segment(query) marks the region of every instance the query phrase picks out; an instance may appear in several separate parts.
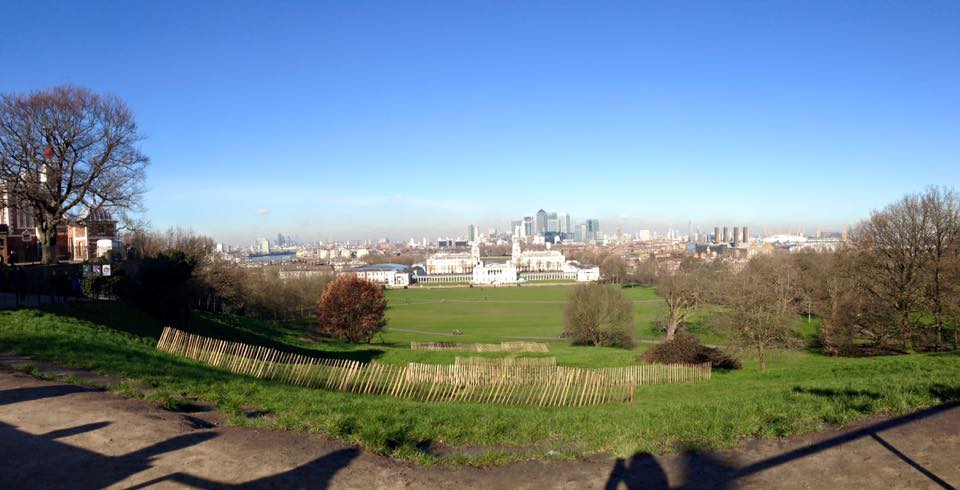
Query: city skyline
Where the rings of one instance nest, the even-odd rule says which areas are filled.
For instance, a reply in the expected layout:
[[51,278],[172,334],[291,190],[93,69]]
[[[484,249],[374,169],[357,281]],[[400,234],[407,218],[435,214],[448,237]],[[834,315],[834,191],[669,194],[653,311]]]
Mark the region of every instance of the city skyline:
[[[676,237],[698,237],[702,238],[712,236],[716,228],[723,229],[749,228],[751,237],[763,237],[777,235],[799,235],[814,237],[820,234],[840,234],[849,229],[854,224],[839,224],[835,226],[824,226],[799,224],[775,225],[752,225],[738,221],[710,223],[697,223],[690,221],[683,225],[675,224],[665,224],[661,226],[649,226],[630,229],[624,229],[621,222],[615,222],[604,225],[603,219],[589,218],[574,222],[585,226],[587,221],[596,221],[600,232],[593,238],[598,241],[605,237],[614,237],[618,235],[643,239],[666,238],[671,231]],[[469,223],[460,227],[464,230],[430,235],[419,234],[407,229],[407,235],[399,234],[391,236],[379,235],[368,237],[339,236],[337,237],[305,238],[282,231],[242,237],[236,240],[222,240],[214,236],[217,242],[241,248],[259,248],[264,239],[272,245],[277,243],[273,236],[282,237],[288,245],[305,245],[319,242],[330,243],[373,244],[386,240],[392,243],[403,243],[413,240],[419,247],[425,239],[433,246],[437,240],[454,240],[473,241],[477,237],[490,238],[492,230],[500,237],[511,235],[510,226],[486,226]],[[565,240],[581,241],[574,230]],[[535,232],[533,235],[520,235],[525,240],[533,236],[544,236]],[[514,225],[518,220],[512,220],[509,224]],[[567,213],[556,213],[562,215]]]
[[[1,93],[18,93],[68,83],[119,96],[129,104],[146,138],[141,147],[149,157],[147,216],[154,229],[182,226],[230,243],[283,230],[304,240],[451,235],[462,233],[465,225],[506,227],[520,210],[567,209],[576,217],[597,217],[607,230],[684,229],[689,220],[702,227],[741,221],[754,228],[800,226],[836,229],[864,218],[875,208],[930,185],[960,183],[960,157],[956,143],[960,129],[960,70],[954,46],[960,45],[960,5],[951,2],[909,3],[836,2],[703,4],[575,3],[549,6],[524,4],[303,4],[285,6],[208,2],[163,4],[16,2],[0,6],[8,27],[0,54],[12,69],[0,77]],[[111,57],[61,56],[64,44]],[[87,29],[103,22],[114,29]]]

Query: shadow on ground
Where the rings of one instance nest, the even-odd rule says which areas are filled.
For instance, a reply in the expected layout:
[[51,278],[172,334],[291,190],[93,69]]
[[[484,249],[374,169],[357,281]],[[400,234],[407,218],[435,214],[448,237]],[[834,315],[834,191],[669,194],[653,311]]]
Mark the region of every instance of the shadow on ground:
[[[3,485],[12,488],[42,487],[101,488],[118,483],[133,475],[153,467],[157,457],[209,441],[219,436],[218,432],[205,430],[206,426],[197,427],[195,432],[177,436],[122,455],[110,456],[64,443],[60,439],[99,430],[112,424],[106,420],[56,430],[38,435],[28,433],[6,423],[0,423],[0,465],[3,475]],[[880,435],[884,431],[913,423],[957,407],[958,403],[949,403],[912,414],[882,421],[763,459],[741,467],[711,453],[686,453],[679,458],[680,481],[671,485],[667,473],[655,457],[645,453],[626,459],[617,459],[610,470],[605,485],[606,489],[735,488],[741,479],[839,446],[858,439],[869,438],[927,479],[932,486],[948,489],[955,488],[941,477],[911,458]],[[357,448],[342,448],[330,452],[298,467],[239,484],[225,483],[183,472],[170,473],[129,488],[147,488],[160,483],[169,483],[205,489],[306,487],[311,488],[327,488],[335,474],[352,464],[360,454]],[[0,406],[93,391],[87,388],[68,385],[50,385],[0,390]],[[943,389],[945,396],[957,396],[956,390]],[[863,397],[864,393],[856,392],[849,395]]]
[[[737,480],[747,477],[784,464],[828,450],[858,439],[869,438],[875,441],[906,464],[926,477],[935,486],[946,489],[956,489],[950,483],[906,455],[880,436],[880,432],[913,423],[944,412],[960,405],[956,403],[948,403],[912,414],[883,421],[806,446],[739,467],[707,453],[690,452],[682,455],[683,485],[671,486],[667,480],[666,473],[654,457],[646,453],[634,455],[629,461],[617,459],[609,475],[606,488],[611,490],[624,487],[628,489],[667,489],[671,488],[690,489],[698,488],[727,489],[737,488]],[[851,396],[864,396],[859,391]]]
[[[204,431],[180,435],[121,456],[109,456],[57,441],[63,438],[94,431],[109,426],[112,422],[102,421],[56,430],[45,434],[35,435],[19,430],[14,426],[0,422],[0,459],[4,468],[2,486],[9,488],[52,487],[90,489],[104,488],[152,467],[154,459],[163,454],[173,452],[217,438],[218,433]],[[239,488],[281,488],[309,483],[309,488],[326,488],[333,475],[352,461],[360,453],[355,447],[335,451],[291,470],[237,485],[225,484],[181,473],[173,473],[130,488],[146,488],[161,482],[172,482],[204,489]],[[0,406],[94,390],[70,385],[20,388],[0,391]],[[43,454],[44,465],[31,464],[37,454]]]

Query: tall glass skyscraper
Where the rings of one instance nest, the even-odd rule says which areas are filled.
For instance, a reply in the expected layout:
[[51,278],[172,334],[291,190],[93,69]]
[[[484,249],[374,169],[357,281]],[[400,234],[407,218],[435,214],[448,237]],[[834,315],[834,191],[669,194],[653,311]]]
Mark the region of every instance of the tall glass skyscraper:
[[547,213],[542,209],[537,212],[536,217],[536,234],[543,235],[547,230]]
[[598,219],[587,219],[585,222],[586,227],[584,241],[596,241],[599,237],[600,225]]

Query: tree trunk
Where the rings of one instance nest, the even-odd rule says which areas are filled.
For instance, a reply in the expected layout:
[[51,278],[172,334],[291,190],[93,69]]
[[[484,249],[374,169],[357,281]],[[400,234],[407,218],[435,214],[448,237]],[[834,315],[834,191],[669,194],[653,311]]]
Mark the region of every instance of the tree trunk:
[[759,366],[761,370],[766,370],[765,355],[764,349],[762,345],[758,345],[757,348]]
[[942,321],[938,320],[936,324],[936,351],[942,351]]
[[671,315],[668,319],[666,323],[666,341],[671,341],[674,339],[676,332],[678,328],[679,322]]
[[909,313],[901,313],[901,323],[900,327],[903,346],[904,351],[908,353],[913,353],[912,337],[912,333],[909,327]]
[[49,225],[48,229],[41,227],[39,239],[41,248],[42,257],[41,262],[46,265],[53,265],[58,263],[57,250],[56,244],[57,238],[57,225]]

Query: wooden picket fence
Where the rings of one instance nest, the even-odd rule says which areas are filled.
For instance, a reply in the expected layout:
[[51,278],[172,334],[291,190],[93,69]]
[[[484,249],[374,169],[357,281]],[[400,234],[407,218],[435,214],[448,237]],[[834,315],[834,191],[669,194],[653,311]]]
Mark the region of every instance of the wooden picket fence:
[[632,401],[638,385],[647,384],[705,380],[711,377],[710,365],[640,365],[627,367],[594,369],[561,367],[546,361],[513,361],[509,362],[465,361],[451,365],[411,363],[401,366],[305,356],[264,347],[203,337],[167,327],[163,332],[157,346],[159,350],[182,356],[235,373],[313,388],[321,388],[357,393],[387,395],[424,401],[457,401],[544,406],[579,406]]
[[499,344],[467,343],[441,342],[419,342],[411,341],[411,350],[439,351],[460,351],[483,352],[549,352],[549,347],[546,343],[517,341],[513,342],[503,342]]
[[480,367],[492,366],[516,368],[525,368],[556,367],[556,357],[511,357],[495,358],[473,357],[466,357],[456,356],[454,364],[460,366],[482,366]]

